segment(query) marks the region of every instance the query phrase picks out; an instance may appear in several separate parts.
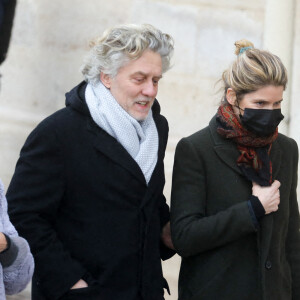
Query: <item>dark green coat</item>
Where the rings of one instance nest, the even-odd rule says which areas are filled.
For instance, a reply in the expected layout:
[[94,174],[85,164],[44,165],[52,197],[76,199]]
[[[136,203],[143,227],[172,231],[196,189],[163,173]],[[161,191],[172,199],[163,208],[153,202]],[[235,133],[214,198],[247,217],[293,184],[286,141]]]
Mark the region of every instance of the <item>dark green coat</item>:
[[281,182],[280,192],[281,200],[278,211],[263,217],[259,223],[255,223],[248,206],[248,199],[252,192],[252,184],[241,173],[236,163],[239,153],[234,142],[221,137],[216,131],[216,121],[215,116],[206,128],[180,141],[176,149],[173,176],[171,204],[171,226],[173,242],[182,259],[179,281],[179,300],[190,300],[300,300],[300,252],[299,215],[296,192],[297,182],[298,148],[294,140],[280,134],[272,146],[270,155],[273,166],[273,178]]

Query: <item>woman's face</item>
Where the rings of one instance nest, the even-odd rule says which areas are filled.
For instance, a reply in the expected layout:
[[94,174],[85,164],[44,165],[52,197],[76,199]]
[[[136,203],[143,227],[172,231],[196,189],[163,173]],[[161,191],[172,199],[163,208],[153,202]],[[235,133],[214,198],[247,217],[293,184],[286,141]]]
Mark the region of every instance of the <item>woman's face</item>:
[[[257,91],[245,94],[241,100],[237,101],[235,93],[230,87],[227,91],[226,97],[228,102],[232,105],[233,109],[237,116],[244,113],[244,108],[259,109],[269,109],[267,110],[280,109],[281,107],[281,103],[283,99],[283,95],[284,87],[280,86],[268,85],[257,90]],[[241,109],[237,108],[238,105]]]

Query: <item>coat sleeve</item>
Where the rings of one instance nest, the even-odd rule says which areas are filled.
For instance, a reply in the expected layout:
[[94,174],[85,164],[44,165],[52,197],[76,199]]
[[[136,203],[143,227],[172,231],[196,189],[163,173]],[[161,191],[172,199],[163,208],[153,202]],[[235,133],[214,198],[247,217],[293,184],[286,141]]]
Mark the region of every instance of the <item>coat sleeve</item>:
[[[170,220],[170,216],[169,207],[164,196],[164,195],[161,196],[160,207],[160,218],[161,230]],[[162,260],[166,260],[172,257],[176,252],[173,250],[169,248],[161,241],[160,242],[160,250],[161,258]]]
[[[257,230],[252,220],[247,201],[243,201],[213,215],[206,215],[206,204],[208,191],[206,189],[206,174],[203,159],[197,151],[192,143],[188,138],[181,140],[177,146],[175,155],[172,186],[171,201],[171,228],[172,238],[175,248],[181,256],[186,257],[198,254],[224,245],[238,239],[243,236],[256,231]],[[216,186],[216,189],[223,189]],[[216,173],[216,177],[221,175]],[[213,199],[208,200],[213,202]]]
[[290,139],[293,143],[290,149],[294,149],[293,165],[293,179],[291,187],[290,198],[290,204],[288,233],[286,241],[286,252],[288,261],[291,268],[292,282],[292,300],[300,299],[300,231],[299,233],[300,226],[299,211],[297,199],[297,186],[298,178],[297,174],[298,164],[298,148],[296,143],[294,140]]
[[10,295],[18,293],[25,289],[27,285],[30,281],[34,270],[34,263],[32,255],[28,244],[26,240],[21,237],[17,236],[12,236],[14,237],[10,237],[12,243],[17,249],[17,256],[10,266],[3,268],[3,274],[5,289],[6,294]]
[[63,199],[66,187],[64,180],[64,163],[62,150],[62,141],[60,141],[56,132],[55,119],[50,117],[44,121],[31,133],[21,151],[20,157],[17,163],[16,169],[8,190],[7,195],[9,212],[11,220],[21,236],[25,237],[29,243],[36,263],[35,274],[35,284],[39,285],[46,295],[51,299],[57,299],[69,290],[86,272],[82,265],[72,257],[60,239],[55,229],[55,219]]
[[0,189],[1,209],[0,213],[3,233],[8,237],[10,244],[10,248],[0,254],[3,271],[3,278],[5,289],[6,294],[10,295],[18,293],[22,291],[27,285],[31,279],[33,272],[34,268],[34,264],[32,255],[30,251],[29,246],[26,240],[18,236],[18,234],[13,226],[10,221],[7,212],[7,202],[4,193],[3,187],[0,181]]

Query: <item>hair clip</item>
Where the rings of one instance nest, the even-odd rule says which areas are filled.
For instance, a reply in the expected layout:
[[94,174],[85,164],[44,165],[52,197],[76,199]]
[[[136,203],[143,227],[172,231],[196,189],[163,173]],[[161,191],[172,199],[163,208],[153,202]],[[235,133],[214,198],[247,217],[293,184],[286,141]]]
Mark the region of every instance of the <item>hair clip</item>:
[[242,47],[239,52],[239,56],[240,55],[244,52],[249,49],[250,49],[254,48],[251,46],[247,46],[249,47]]

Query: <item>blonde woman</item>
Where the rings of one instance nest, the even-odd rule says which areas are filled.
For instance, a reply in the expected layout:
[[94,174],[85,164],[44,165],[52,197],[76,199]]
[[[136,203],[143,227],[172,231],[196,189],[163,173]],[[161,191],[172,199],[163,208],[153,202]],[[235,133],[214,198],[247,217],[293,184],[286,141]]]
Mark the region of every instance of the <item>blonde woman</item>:
[[223,74],[222,78],[224,85],[224,99],[217,112],[207,127],[186,138],[182,139],[177,146],[174,164],[171,209],[171,227],[173,243],[182,258],[179,282],[179,300],[210,300],[214,299],[231,300],[279,300],[300,299],[300,252],[299,215],[296,192],[297,180],[298,150],[295,141],[279,133],[277,127],[282,119],[281,105],[287,82],[287,72],[280,59],[269,52],[257,49],[247,40],[235,42],[237,58]]

